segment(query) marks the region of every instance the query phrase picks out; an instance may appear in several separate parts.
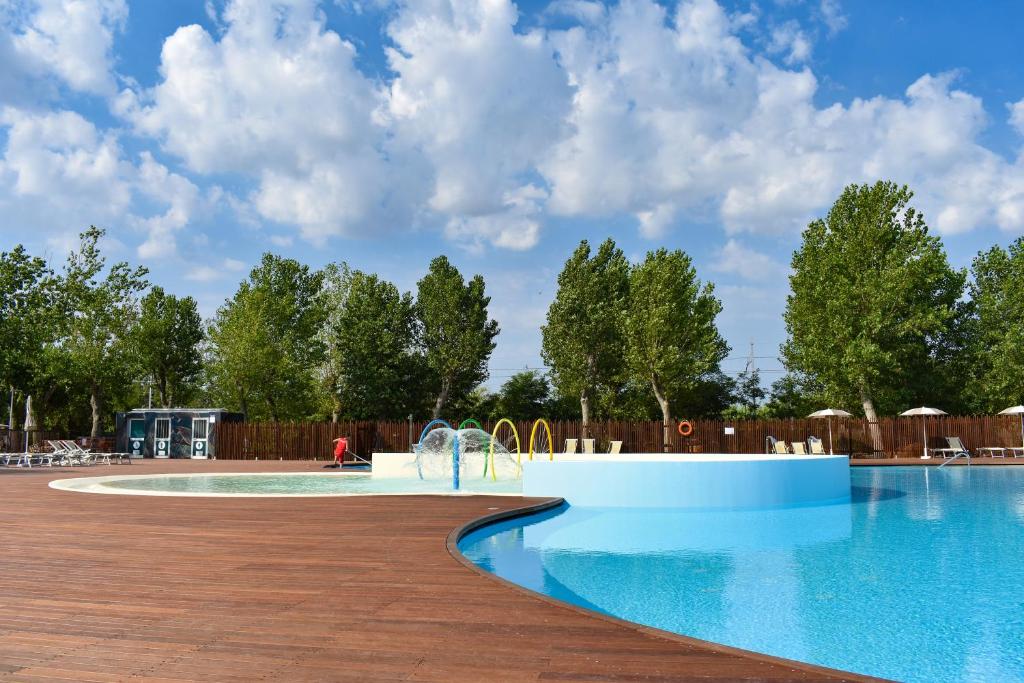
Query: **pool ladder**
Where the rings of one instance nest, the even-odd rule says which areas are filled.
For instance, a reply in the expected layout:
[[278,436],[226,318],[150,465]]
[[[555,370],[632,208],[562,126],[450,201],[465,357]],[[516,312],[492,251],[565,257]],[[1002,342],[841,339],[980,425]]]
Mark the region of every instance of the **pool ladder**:
[[961,456],[966,457],[968,466],[970,466],[970,459],[971,457],[969,452],[965,450],[957,453],[951,458],[945,461],[940,465],[938,469],[942,468],[954,461]]

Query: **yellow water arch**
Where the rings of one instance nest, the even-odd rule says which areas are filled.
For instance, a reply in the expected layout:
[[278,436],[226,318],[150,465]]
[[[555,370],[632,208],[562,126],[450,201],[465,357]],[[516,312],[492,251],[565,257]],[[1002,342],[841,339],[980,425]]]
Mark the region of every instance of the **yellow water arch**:
[[492,480],[496,481],[496,469],[494,463],[494,445],[498,430],[502,424],[508,424],[513,433],[517,452],[517,465],[521,466],[521,446],[518,432],[513,422],[506,418],[502,418],[496,424],[492,432],[489,447],[489,455],[488,459]]
[[532,461],[534,452],[534,439],[539,426],[543,424],[547,437],[549,452],[549,460],[553,460],[553,439],[550,427],[546,420],[542,418],[536,420],[532,425],[529,444],[529,460]]

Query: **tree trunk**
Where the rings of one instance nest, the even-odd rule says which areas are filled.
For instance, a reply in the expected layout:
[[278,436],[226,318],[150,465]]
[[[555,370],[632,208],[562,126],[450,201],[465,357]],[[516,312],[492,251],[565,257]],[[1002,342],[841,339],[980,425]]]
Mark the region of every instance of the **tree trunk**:
[[582,438],[589,438],[590,405],[590,398],[587,389],[584,389],[581,393],[580,399],[582,423]]
[[101,427],[101,416],[102,406],[98,388],[96,385],[92,385],[90,395],[90,404],[92,416],[92,421],[90,437],[94,439],[100,437]]
[[671,418],[669,401],[656,375],[652,375],[651,380],[653,390],[662,412],[663,422],[663,452],[670,452],[671,448],[670,437],[670,426]]
[[236,388],[238,391],[238,396],[239,402],[243,416],[243,420],[247,422],[249,418],[249,409],[246,393],[240,384],[236,384]]
[[162,376],[158,378],[158,392],[159,390],[161,404],[163,408],[172,408],[168,389],[168,385],[166,376]]
[[860,393],[863,409],[868,422],[873,451],[875,454],[882,453],[884,448],[880,426],[878,422],[878,417],[870,394],[866,388],[862,387]]
[[432,413],[432,419],[439,419],[442,411],[447,401],[451,386],[451,380],[445,377],[442,381],[441,390],[437,397]]

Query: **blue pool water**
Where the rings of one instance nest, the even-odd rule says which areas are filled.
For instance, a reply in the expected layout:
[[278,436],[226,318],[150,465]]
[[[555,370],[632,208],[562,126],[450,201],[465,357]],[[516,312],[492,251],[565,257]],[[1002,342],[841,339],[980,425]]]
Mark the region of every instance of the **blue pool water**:
[[539,592],[632,621],[715,642],[855,672],[908,681],[1024,681],[1024,468],[961,467],[941,469],[872,467],[852,470],[853,497],[850,504],[754,511],[702,513],[665,510],[563,508],[477,530],[463,539],[459,546],[470,559],[491,572]]

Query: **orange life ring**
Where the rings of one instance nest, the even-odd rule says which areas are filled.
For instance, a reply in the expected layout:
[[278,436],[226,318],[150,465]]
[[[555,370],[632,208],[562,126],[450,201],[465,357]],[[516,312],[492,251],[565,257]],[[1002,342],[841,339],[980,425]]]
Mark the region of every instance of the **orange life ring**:
[[686,420],[681,420],[678,425],[677,430],[680,435],[684,437],[687,437],[693,434],[693,426],[690,422]]

